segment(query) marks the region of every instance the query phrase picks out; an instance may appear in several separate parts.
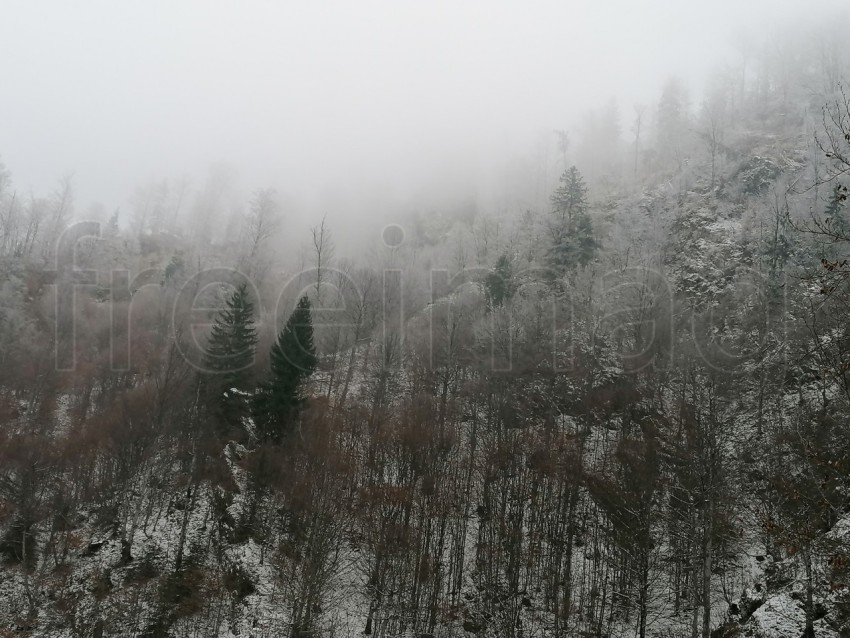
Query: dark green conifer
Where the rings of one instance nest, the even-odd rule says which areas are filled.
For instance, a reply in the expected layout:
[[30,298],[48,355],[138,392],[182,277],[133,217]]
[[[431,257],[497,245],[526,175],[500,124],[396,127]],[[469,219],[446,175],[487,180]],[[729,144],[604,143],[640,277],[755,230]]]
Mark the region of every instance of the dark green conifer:
[[503,254],[498,259],[492,272],[488,274],[485,280],[485,290],[488,304],[490,308],[496,308],[501,306],[513,296],[513,273],[511,263],[507,255]]
[[573,166],[561,176],[559,185],[552,197],[554,219],[550,225],[551,242],[547,255],[547,264],[550,268],[553,277],[558,277],[577,266],[589,264],[593,258],[598,247],[593,235],[593,226],[588,213],[587,188],[578,170]]
[[315,369],[317,362],[314,343],[310,300],[306,297],[302,297],[277,339],[270,352],[271,368],[271,378],[258,395],[255,405],[255,413],[259,435],[264,441],[279,442],[290,432],[298,418],[298,413],[304,401],[303,385]]
[[204,367],[202,375],[202,389],[209,406],[222,426],[238,426],[242,417],[247,416],[249,405],[248,398],[253,390],[251,368],[254,362],[257,336],[253,321],[253,306],[248,297],[247,284],[242,284],[235,291],[217,317],[213,326],[204,360]]

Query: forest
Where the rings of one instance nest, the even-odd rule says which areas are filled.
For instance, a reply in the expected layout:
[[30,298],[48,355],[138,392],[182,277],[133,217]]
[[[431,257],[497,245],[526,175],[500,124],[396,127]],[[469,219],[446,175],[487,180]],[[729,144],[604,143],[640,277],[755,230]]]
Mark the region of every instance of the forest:
[[686,81],[671,75],[651,102],[628,108],[605,101],[574,128],[547,132],[535,150],[507,164],[487,205],[473,198],[399,212],[375,237],[356,244],[327,217],[293,231],[284,198],[272,187],[256,189],[234,205],[219,171],[198,184],[172,178],[144,181],[121,211],[76,208],[74,178],[62,178],[45,194],[17,188],[13,166],[0,165],[0,637],[306,637],[825,638],[850,637],[850,55],[840,27],[818,29],[756,49],[741,44],[738,62],[716,68],[695,98]]

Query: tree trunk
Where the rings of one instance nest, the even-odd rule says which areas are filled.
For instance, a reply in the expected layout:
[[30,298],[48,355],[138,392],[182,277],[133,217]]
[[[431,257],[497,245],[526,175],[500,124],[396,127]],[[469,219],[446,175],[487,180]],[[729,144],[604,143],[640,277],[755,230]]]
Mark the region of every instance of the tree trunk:
[[811,550],[808,546],[803,555],[805,564],[806,580],[805,622],[805,629],[802,638],[815,638],[815,634],[813,626],[815,613],[814,609],[813,596],[814,585],[813,580]]
[[709,498],[706,503],[705,548],[703,560],[702,587],[703,618],[702,629],[702,638],[710,638],[711,608],[711,571],[713,560],[713,499]]
[[[696,583],[699,561],[699,555],[697,551],[697,544],[695,538],[695,529],[692,536],[693,542],[693,553],[691,569],[690,583],[692,606],[691,631],[691,638],[698,638],[699,632],[699,589]],[[694,521],[694,528],[696,525],[696,521]]]
[[645,555],[641,557],[641,579],[639,597],[639,638],[646,638],[646,631],[648,611],[649,568],[649,558],[648,554],[650,550],[648,546],[644,548]]

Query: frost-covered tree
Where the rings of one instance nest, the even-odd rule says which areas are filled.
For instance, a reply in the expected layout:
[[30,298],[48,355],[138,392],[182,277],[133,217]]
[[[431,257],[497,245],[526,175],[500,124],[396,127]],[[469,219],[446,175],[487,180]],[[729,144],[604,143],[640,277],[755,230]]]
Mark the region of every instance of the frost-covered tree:
[[248,213],[244,221],[242,255],[240,259],[240,269],[254,280],[255,285],[260,285],[265,277],[272,261],[269,248],[269,242],[280,228],[280,206],[274,189],[267,188],[256,191],[251,200]]
[[587,188],[579,171],[574,165],[561,176],[560,183],[551,199],[553,206],[553,219],[550,223],[550,244],[546,259],[553,276],[559,276],[579,265],[587,265],[594,257],[597,247],[597,243],[594,237],[593,226],[588,213]]
[[492,309],[501,306],[512,297],[514,291],[513,276],[513,270],[511,262],[507,255],[503,254],[498,259],[492,272],[488,274],[485,280],[485,287],[488,304]]
[[825,227],[832,231],[834,240],[843,241],[850,240],[850,216],[846,208],[848,196],[848,187],[837,182],[833,186],[831,193],[824,211],[824,219],[823,223]]
[[662,168],[671,168],[682,169],[686,158],[686,140],[689,118],[687,91],[681,81],[675,77],[668,80],[663,88],[657,111],[656,120],[657,148],[659,157],[663,165]]

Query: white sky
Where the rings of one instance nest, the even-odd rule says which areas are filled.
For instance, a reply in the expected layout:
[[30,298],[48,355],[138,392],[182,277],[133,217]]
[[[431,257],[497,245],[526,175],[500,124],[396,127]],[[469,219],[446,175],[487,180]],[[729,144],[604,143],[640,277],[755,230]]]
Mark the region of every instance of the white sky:
[[95,200],[124,208],[135,185],[154,178],[192,176],[199,185],[211,163],[223,160],[234,167],[244,188],[272,185],[301,197],[313,197],[331,185],[356,185],[368,189],[415,188],[419,174],[475,156],[518,148],[540,131],[567,127],[586,109],[616,96],[625,111],[636,101],[655,101],[661,81],[675,73],[694,83],[730,51],[730,36],[743,24],[759,32],[788,18],[795,6],[804,14],[840,13],[847,0],[823,0],[805,3],[780,0],[595,0],[526,1],[358,0],[344,1],[231,0],[0,0],[0,155],[20,190],[45,194],[62,174],[74,172],[78,210]]

